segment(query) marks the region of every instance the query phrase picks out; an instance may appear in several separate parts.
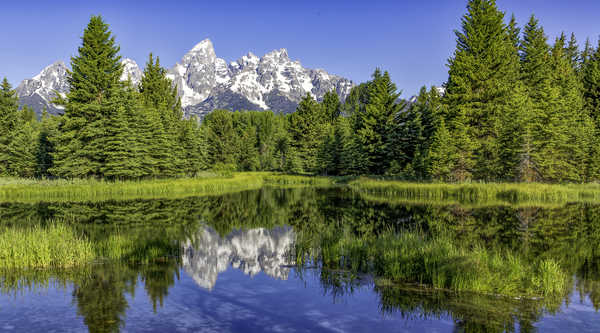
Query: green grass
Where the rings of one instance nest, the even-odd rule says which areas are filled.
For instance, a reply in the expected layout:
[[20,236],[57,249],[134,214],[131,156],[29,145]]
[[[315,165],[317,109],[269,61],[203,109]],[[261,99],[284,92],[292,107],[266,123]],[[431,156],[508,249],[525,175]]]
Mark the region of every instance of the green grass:
[[21,268],[65,268],[74,266],[89,262],[94,258],[94,251],[91,243],[77,235],[70,228],[63,224],[52,224],[46,227],[36,226],[29,227],[25,229],[11,228],[7,228],[0,232],[0,268],[6,268],[10,269]]
[[472,292],[502,296],[535,298],[540,297],[559,298],[569,290],[569,275],[555,260],[539,258],[526,259],[516,253],[505,250],[487,248],[480,245],[468,246],[459,244],[444,236],[429,237],[417,232],[406,232],[396,233],[387,233],[376,238],[361,238],[345,233],[341,235],[326,235],[308,248],[300,241],[296,246],[296,262],[301,266],[321,261],[325,270],[373,273],[376,279],[382,279],[395,283],[410,283],[432,288],[463,292]]
[[369,195],[371,199],[400,200],[411,202],[445,203],[452,204],[505,205],[522,204],[537,205],[560,204],[571,202],[581,202],[600,203],[600,184],[568,184],[564,185],[554,184],[526,183],[461,183],[457,184],[435,183],[420,183],[360,178],[349,182],[349,186],[361,193]]
[[68,180],[64,179],[48,180],[13,178],[0,178],[0,202],[91,202],[96,201],[119,200],[165,198],[178,198],[211,195],[218,195],[246,190],[258,189],[266,185],[283,187],[330,186],[334,183],[331,178],[288,175],[268,172],[244,172],[228,175],[206,174],[200,177],[190,178],[145,180],[135,181],[107,181],[91,179],[80,179]]
[[195,196],[216,195],[246,190],[258,189],[264,186],[297,187],[313,186],[315,187],[348,186],[362,194],[366,199],[389,202],[410,203],[478,205],[538,205],[543,206],[563,204],[569,202],[583,202],[600,203],[600,184],[574,184],[560,185],[532,183],[462,183],[456,184],[434,183],[420,183],[384,180],[368,178],[312,177],[266,172],[246,172],[229,175],[220,175],[208,173],[194,178],[166,179],[131,181],[108,181],[89,179],[64,180],[66,179],[49,180],[9,178],[0,178],[0,202],[37,202],[41,201],[58,202],[72,202],[164,198],[178,198]]
[[49,180],[5,179],[0,180],[0,202],[27,202],[50,201],[55,202],[62,201],[74,202],[137,199],[142,198],[171,198],[222,194],[235,191],[257,189],[264,185],[264,173],[238,173],[231,177],[224,177],[220,176],[156,180],[126,181],[79,180]]

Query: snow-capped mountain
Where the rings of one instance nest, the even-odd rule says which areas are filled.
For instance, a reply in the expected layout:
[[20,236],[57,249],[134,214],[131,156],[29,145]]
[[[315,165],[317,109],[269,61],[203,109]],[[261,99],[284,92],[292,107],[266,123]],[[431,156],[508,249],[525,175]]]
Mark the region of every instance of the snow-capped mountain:
[[69,88],[67,80],[67,67],[61,60],[46,67],[37,75],[31,79],[23,80],[16,89],[16,92],[21,105],[27,105],[33,108],[40,115],[46,107],[49,113],[56,114],[62,112],[63,107],[52,104],[52,100],[57,97],[56,91],[63,96],[68,92]]
[[215,286],[218,274],[232,267],[252,276],[262,272],[276,279],[287,279],[289,272],[287,255],[295,239],[295,233],[291,227],[277,227],[270,230],[262,228],[247,230],[237,230],[222,238],[215,230],[208,226],[200,229],[194,238],[182,244],[183,248],[182,262],[184,269],[195,281],[201,287],[210,290]]
[[[173,67],[168,72],[168,77],[172,79],[179,91],[186,116],[197,115],[201,117],[217,108],[232,110],[272,110],[276,112],[289,113],[295,111],[298,102],[308,93],[320,100],[327,91],[335,90],[342,99],[346,98],[353,86],[352,81],[328,73],[321,69],[306,69],[298,62],[290,59],[285,49],[276,50],[259,57],[250,53],[228,64],[225,60],[217,57],[212,42],[206,38],[193,48]],[[64,63],[58,62],[47,67],[36,77],[22,82],[17,89],[17,93],[21,100],[21,104],[26,104],[32,107],[40,114],[45,106],[51,114],[61,113],[61,108],[52,104],[51,100],[55,97],[54,90],[62,94],[68,93],[67,68]],[[121,79],[125,80],[130,77],[134,85],[138,84],[143,74],[138,65],[132,59],[122,59],[124,71]]]
[[[69,85],[67,79],[67,67],[61,60],[46,67],[39,74],[32,78],[22,81],[16,89],[21,105],[27,105],[33,108],[37,114],[41,114],[45,107],[49,113],[54,114],[62,113],[64,108],[53,104],[52,100],[57,97],[56,92],[64,97],[69,90]],[[123,69],[123,73],[121,78],[123,81],[131,78],[133,84],[136,85],[140,82],[143,74],[136,62],[126,58],[122,60]]]
[[126,58],[121,61],[123,68],[123,72],[121,78],[122,81],[126,81],[127,79],[131,80],[133,86],[137,86],[141,81],[143,75],[142,71],[138,65],[133,59]]
[[299,101],[308,93],[320,100],[327,91],[335,90],[343,100],[349,93],[353,85],[352,81],[328,73],[323,70],[306,69],[298,62],[290,59],[285,49],[275,50],[260,58],[250,53],[229,64],[223,59],[217,57],[212,43],[208,38],[193,47],[167,74],[177,86],[187,115],[197,115],[202,116],[216,108],[222,108],[232,110],[272,110],[276,112],[290,113],[294,111]]

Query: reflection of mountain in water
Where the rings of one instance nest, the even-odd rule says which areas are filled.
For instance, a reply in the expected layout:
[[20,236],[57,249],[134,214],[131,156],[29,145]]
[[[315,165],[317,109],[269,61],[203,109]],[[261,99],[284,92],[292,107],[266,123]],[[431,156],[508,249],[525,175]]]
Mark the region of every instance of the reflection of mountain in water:
[[292,228],[287,226],[270,229],[260,228],[248,230],[236,230],[223,238],[211,227],[204,227],[196,235],[195,240],[188,240],[184,243],[182,261],[185,271],[202,287],[210,290],[215,286],[218,274],[225,271],[230,266],[241,270],[252,277],[262,271],[273,278],[282,279],[287,279],[289,272],[289,268],[283,266],[288,264],[287,254],[295,239],[295,234]]

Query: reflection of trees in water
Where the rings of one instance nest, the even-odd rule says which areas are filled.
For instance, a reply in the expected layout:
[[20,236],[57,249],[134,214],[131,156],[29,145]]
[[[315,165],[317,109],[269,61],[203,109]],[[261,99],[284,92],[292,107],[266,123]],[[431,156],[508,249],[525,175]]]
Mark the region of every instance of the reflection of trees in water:
[[[27,223],[43,223],[60,220],[68,223],[95,244],[114,244],[117,237],[122,244],[119,264],[105,264],[86,267],[86,273],[46,273],[44,277],[28,279],[39,283],[54,278],[75,283],[74,300],[91,331],[116,331],[122,326],[127,303],[124,295],[133,291],[138,280],[143,282],[146,293],[156,307],[161,306],[178,277],[181,241],[192,240],[199,229],[207,225],[224,237],[239,229],[268,228],[286,225],[293,226],[296,235],[295,250],[289,258],[300,266],[296,273],[301,278],[314,273],[323,288],[323,293],[336,299],[351,295],[360,288],[369,288],[379,295],[381,312],[406,316],[451,316],[456,321],[456,331],[511,331],[517,327],[528,332],[545,311],[556,311],[567,296],[537,301],[508,299],[474,294],[430,290],[384,283],[378,277],[366,278],[364,273],[378,273],[374,266],[375,259],[366,248],[385,233],[412,232],[431,236],[444,234],[461,246],[483,245],[487,248],[518,253],[521,259],[530,263],[547,258],[555,259],[566,273],[576,277],[575,285],[582,297],[589,297],[596,308],[600,307],[600,207],[584,204],[572,204],[554,208],[488,207],[474,208],[419,205],[405,206],[366,201],[348,189],[325,189],[301,188],[288,190],[266,189],[229,194],[221,196],[172,200],[137,200],[124,202],[39,204],[0,204],[0,227],[18,227]],[[5,279],[3,289],[18,288],[17,278],[2,273]],[[348,240],[358,240],[362,246],[349,246]],[[317,265],[318,269],[308,268]]]

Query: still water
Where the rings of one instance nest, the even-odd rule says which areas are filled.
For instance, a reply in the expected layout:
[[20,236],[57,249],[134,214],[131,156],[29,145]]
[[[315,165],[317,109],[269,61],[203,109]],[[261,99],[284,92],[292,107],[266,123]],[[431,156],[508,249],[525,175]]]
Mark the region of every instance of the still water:
[[[263,189],[220,196],[171,200],[144,200],[119,202],[73,203],[0,204],[0,227],[27,230],[28,225],[66,224],[93,244],[100,258],[78,268],[46,270],[0,270],[0,332],[134,332],[141,331],[174,332],[463,332],[515,331],[596,332],[600,330],[600,207],[583,204],[540,207],[502,206],[469,206],[403,203],[364,197],[347,189]],[[449,256],[442,251],[426,260],[439,262],[440,270],[419,270],[420,254],[401,246],[417,237],[422,247],[454,251],[460,255]],[[544,278],[543,264],[550,262],[558,266],[565,281],[558,289]]]

